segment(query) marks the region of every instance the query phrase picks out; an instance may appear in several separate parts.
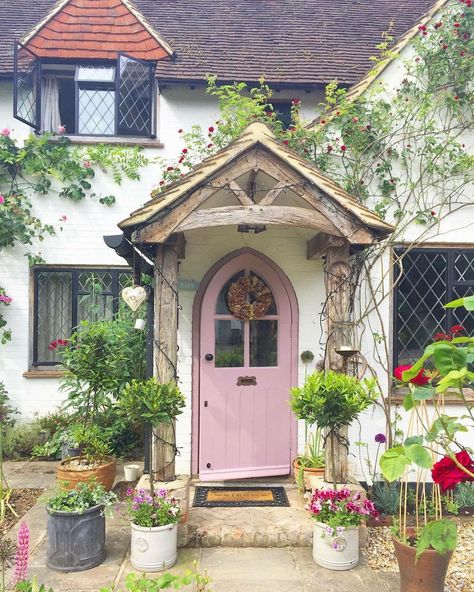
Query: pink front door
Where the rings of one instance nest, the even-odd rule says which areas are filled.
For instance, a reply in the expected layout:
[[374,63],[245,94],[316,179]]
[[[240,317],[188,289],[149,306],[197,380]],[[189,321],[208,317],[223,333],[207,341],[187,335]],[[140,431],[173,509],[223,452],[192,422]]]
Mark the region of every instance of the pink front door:
[[[243,253],[221,266],[209,283],[202,300],[200,346],[200,416],[199,473],[202,480],[229,479],[289,474],[295,430],[295,421],[289,406],[289,390],[291,386],[294,354],[292,343],[294,337],[295,315],[285,283],[278,271],[253,253]],[[264,317],[244,322],[233,316],[229,309],[227,297],[229,286],[241,276],[256,275],[271,289],[273,300]]]

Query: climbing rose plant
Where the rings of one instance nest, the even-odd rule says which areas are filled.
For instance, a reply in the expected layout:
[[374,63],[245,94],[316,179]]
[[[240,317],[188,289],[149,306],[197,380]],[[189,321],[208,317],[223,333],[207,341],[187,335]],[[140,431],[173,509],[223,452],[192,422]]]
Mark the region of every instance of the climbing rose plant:
[[[47,237],[55,235],[67,221],[67,216],[61,214],[55,225],[43,222],[40,216],[42,197],[54,193],[61,199],[77,202],[86,199],[96,199],[105,206],[111,206],[115,201],[115,195],[102,195],[95,192],[93,186],[96,168],[112,176],[118,186],[125,178],[139,180],[139,170],[150,162],[143,153],[141,147],[129,148],[101,145],[86,147],[72,147],[69,137],[47,133],[40,136],[30,135],[22,145],[16,141],[8,127],[0,130],[0,253],[3,249],[22,246],[31,265],[43,261],[34,251],[36,245]],[[14,299],[14,295],[6,293],[2,287],[0,277],[0,342],[5,343],[11,339],[11,331],[6,328],[6,322],[2,312]]]

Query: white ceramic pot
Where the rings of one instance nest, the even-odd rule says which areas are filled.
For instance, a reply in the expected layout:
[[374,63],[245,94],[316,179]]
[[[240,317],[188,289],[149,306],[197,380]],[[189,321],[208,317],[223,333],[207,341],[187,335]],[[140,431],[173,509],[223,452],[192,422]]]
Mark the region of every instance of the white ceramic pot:
[[147,572],[155,572],[167,569],[174,565],[177,559],[177,524],[158,527],[141,527],[131,523],[131,562],[134,568],[140,571]]
[[325,568],[333,570],[347,570],[356,566],[359,561],[359,527],[354,527],[331,531],[326,524],[315,522],[313,532],[313,559],[319,565]]
[[139,472],[141,466],[132,464],[130,465],[126,465],[124,466],[124,470],[125,480],[129,482],[132,482],[137,480],[139,476]]

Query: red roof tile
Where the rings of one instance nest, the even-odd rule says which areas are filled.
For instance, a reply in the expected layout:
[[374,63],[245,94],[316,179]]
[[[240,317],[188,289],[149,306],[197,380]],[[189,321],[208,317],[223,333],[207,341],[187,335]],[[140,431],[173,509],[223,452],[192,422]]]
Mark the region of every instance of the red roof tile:
[[25,46],[42,59],[52,57],[59,58],[92,57],[99,59],[116,59],[118,51],[127,53],[137,58],[147,60],[159,60],[169,56],[169,49],[163,46],[144,23],[140,16],[133,13],[123,0],[70,0],[62,5],[26,37]]
[[[176,53],[175,59],[158,61],[157,74],[163,80],[203,81],[207,73],[215,74],[224,81],[245,80],[254,83],[263,73],[269,83],[307,86],[324,84],[336,78],[342,83],[349,85],[360,79],[372,66],[369,58],[376,53],[375,47],[392,20],[396,39],[402,35],[434,4],[434,0],[134,0],[137,8],[154,30],[168,42]],[[54,0],[0,0],[0,74],[12,72],[13,41],[20,39],[54,7]],[[111,34],[110,27],[118,31],[115,16],[104,16],[99,23],[85,18],[79,24],[103,28],[105,39]],[[64,12],[56,16],[57,25],[74,27],[74,19]],[[81,0],[84,6],[96,7],[103,0]],[[126,32],[131,35],[136,32],[127,21]],[[109,11],[122,0],[110,0]],[[66,32],[83,31],[72,27]],[[122,26],[128,16],[119,18]]]

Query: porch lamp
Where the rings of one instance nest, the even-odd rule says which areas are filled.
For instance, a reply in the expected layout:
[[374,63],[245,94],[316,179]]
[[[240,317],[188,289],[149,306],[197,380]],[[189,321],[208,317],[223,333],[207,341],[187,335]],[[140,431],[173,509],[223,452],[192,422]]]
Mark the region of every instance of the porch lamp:
[[334,322],[335,344],[334,351],[343,357],[346,363],[349,357],[351,357],[359,353],[361,351],[355,346],[354,331],[355,328],[352,314],[348,314]]
[[237,229],[239,233],[245,233],[253,235],[254,234],[258,234],[267,230],[266,226],[262,224],[239,224]]

